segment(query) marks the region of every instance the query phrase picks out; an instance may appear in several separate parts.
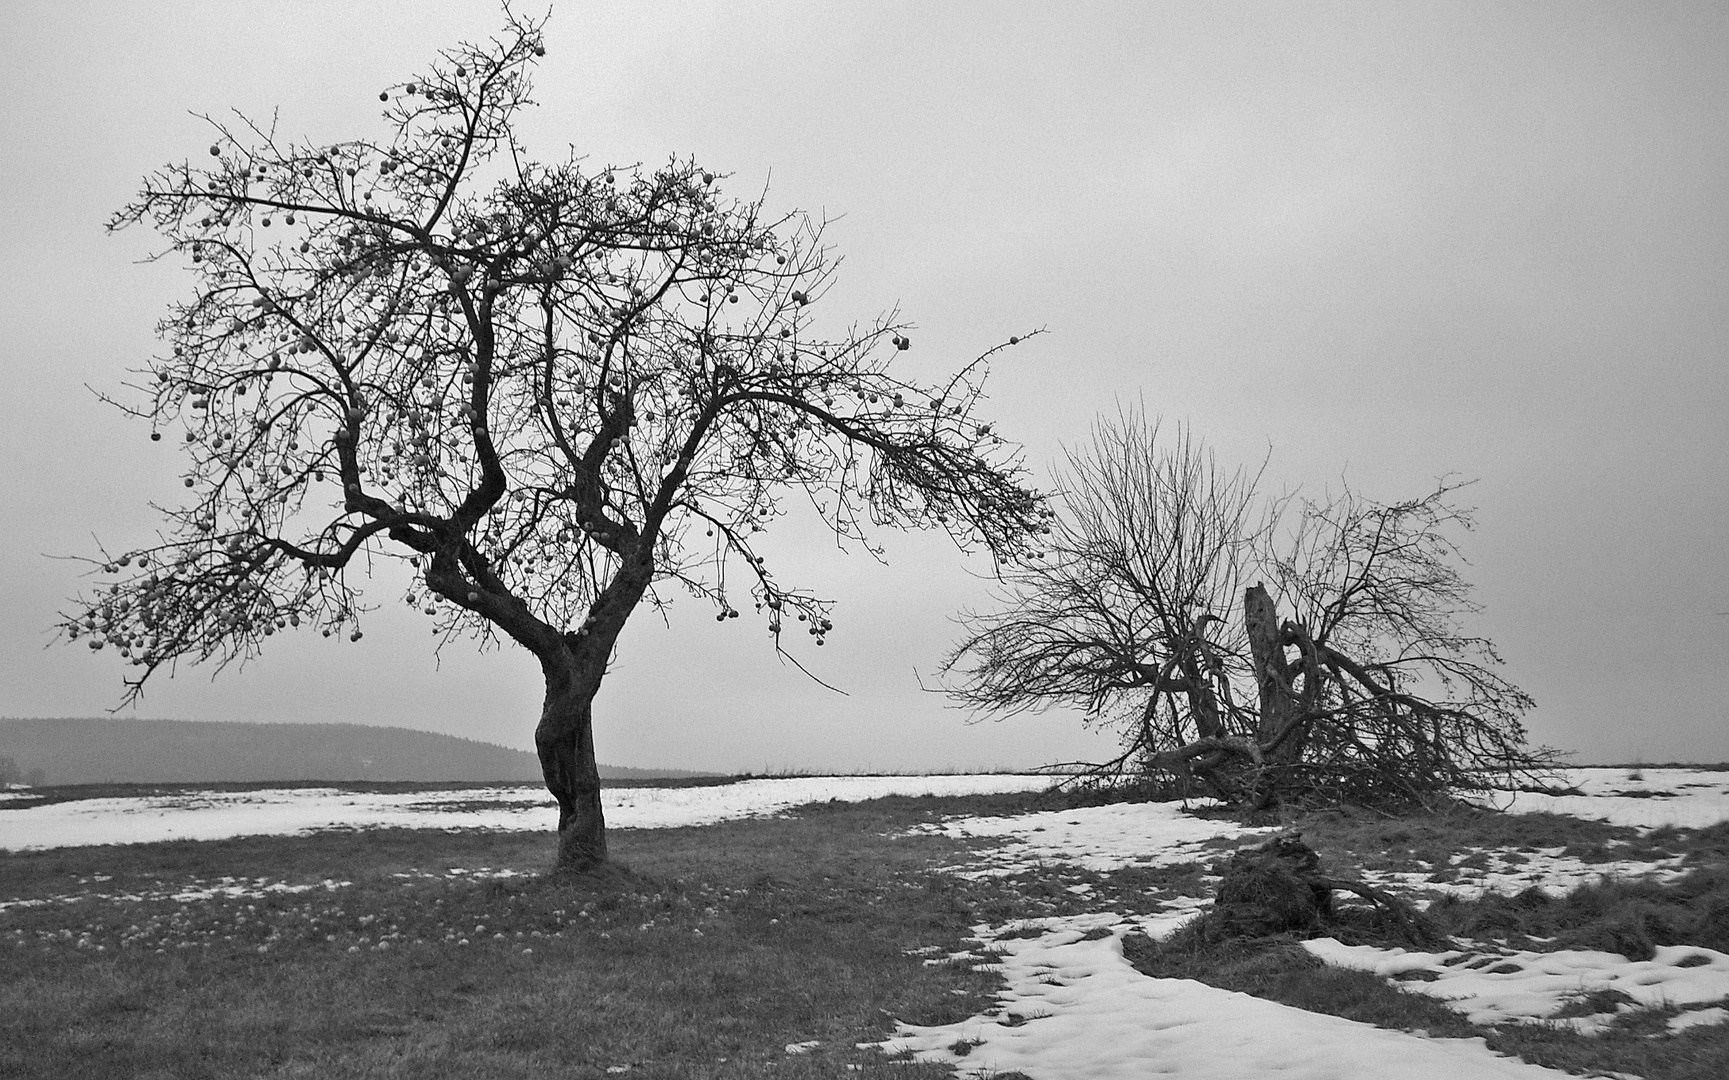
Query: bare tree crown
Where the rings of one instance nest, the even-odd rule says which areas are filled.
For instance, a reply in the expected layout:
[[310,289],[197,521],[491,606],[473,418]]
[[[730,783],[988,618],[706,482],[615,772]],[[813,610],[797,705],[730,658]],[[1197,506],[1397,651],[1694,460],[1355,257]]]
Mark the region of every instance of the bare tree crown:
[[198,286],[159,326],[166,347],[119,404],[184,451],[186,503],[163,509],[168,528],[154,542],[96,558],[97,586],[62,623],[66,635],[117,649],[131,664],[129,700],[154,672],[179,660],[244,660],[271,634],[301,625],[358,639],[365,568],[378,555],[409,559],[417,581],[402,601],[433,616],[443,634],[506,635],[541,655],[605,617],[615,583],[641,577],[712,599],[722,620],[752,604],[776,639],[799,624],[819,645],[832,627],[830,602],[779,580],[758,551],[757,534],[802,501],[844,539],[868,546],[872,526],[939,527],[1004,559],[1022,554],[1049,514],[1009,445],[977,413],[990,353],[934,384],[906,378],[890,362],[912,342],[893,314],[825,336],[811,318],[835,273],[819,220],[724,195],[724,178],[682,158],[651,169],[534,163],[515,137],[514,117],[530,100],[529,70],[544,51],[541,22],[512,18],[500,38],[447,51],[426,73],[385,90],[387,138],[317,145],[281,141],[272,126],[216,123],[208,154],[159,170],[109,227],[149,226],[168,242],[157,258],[185,260]]

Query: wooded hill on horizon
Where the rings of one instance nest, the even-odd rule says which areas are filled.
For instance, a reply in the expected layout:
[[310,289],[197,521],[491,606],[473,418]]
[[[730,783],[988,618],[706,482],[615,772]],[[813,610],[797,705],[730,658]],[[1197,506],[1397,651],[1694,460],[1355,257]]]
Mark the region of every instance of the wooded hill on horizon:
[[[490,743],[413,729],[341,723],[261,723],[99,718],[0,718],[0,759],[13,759],[20,777],[39,773],[44,785],[108,783],[191,783],[291,781],[539,782],[543,777],[535,754]],[[602,780],[645,779],[705,775],[683,770],[617,767],[600,765]]]

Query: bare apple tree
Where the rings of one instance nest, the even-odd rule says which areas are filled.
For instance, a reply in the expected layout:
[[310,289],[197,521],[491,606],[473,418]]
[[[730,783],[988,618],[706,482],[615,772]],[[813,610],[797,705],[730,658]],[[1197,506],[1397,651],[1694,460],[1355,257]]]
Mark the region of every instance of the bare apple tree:
[[911,343],[894,315],[823,337],[811,319],[835,269],[816,221],[721,195],[723,180],[685,159],[647,170],[532,163],[512,131],[542,45],[542,23],[511,17],[499,38],[446,50],[425,74],[385,90],[387,137],[322,145],[280,141],[272,127],[214,122],[209,156],[163,168],[109,227],[150,226],[167,241],[158,258],[186,259],[197,288],[159,326],[165,347],[118,404],[184,451],[186,504],[163,509],[167,527],[152,543],[94,557],[95,588],[63,617],[64,635],[128,660],[127,701],[177,661],[227,663],[255,655],[270,635],[299,627],[358,641],[367,568],[379,557],[406,559],[416,582],[402,599],[444,635],[513,640],[539,658],[546,684],[536,740],[547,786],[559,804],[559,863],[580,869],[607,858],[592,732],[592,706],[620,631],[640,603],[662,604],[681,589],[712,602],[722,621],[753,607],[779,650],[793,629],[818,646],[833,629],[830,600],[780,581],[759,552],[758,535],[800,503],[820,514],[839,539],[869,546],[873,527],[945,528],[959,544],[1015,558],[1050,515],[1009,445],[976,413],[991,351],[938,382],[912,382],[889,363]]
[[1493,670],[1502,663],[1490,640],[1463,632],[1459,619],[1477,612],[1453,535],[1472,526],[1471,513],[1451,501],[1460,484],[1446,480],[1418,499],[1382,505],[1347,489],[1334,498],[1262,500],[1256,494],[1257,473],[1227,470],[1186,430],[1166,446],[1156,421],[1133,409],[1095,427],[1090,447],[1069,454],[1060,480],[1064,503],[1044,555],[1006,567],[1000,610],[962,614],[967,634],[943,663],[949,693],[985,714],[1078,705],[1089,721],[1118,729],[1124,753],[1094,769],[1099,776],[1196,780],[1220,798],[1259,809],[1276,802],[1423,803],[1448,792],[1519,786],[1539,780],[1555,762],[1552,752],[1527,747],[1521,716],[1532,700]]

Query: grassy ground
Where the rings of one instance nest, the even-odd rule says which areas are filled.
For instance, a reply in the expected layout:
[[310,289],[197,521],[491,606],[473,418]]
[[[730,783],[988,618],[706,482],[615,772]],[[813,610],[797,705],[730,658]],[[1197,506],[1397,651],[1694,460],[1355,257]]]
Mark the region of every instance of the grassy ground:
[[[884,1037],[896,1021],[940,1025],[982,1012],[997,980],[967,963],[928,964],[921,958],[968,950],[972,925],[1089,911],[1150,912],[1172,897],[1210,893],[1205,863],[1104,873],[1050,866],[1008,879],[963,880],[937,870],[966,861],[966,842],[901,832],[941,816],[1050,808],[1029,794],[818,804],[789,817],[684,829],[615,832],[615,864],[600,875],[546,877],[550,836],[403,830],[0,854],[0,944],[0,1077],[42,1077],[808,1077],[882,1073],[903,1077],[944,1075],[940,1067],[891,1062],[854,1044]],[[1729,828],[1644,834],[1571,819],[1463,813],[1393,821],[1373,815],[1321,814],[1295,822],[1334,874],[1426,866],[1439,875],[1477,850],[1567,849],[1580,858],[1682,857],[1691,874],[1673,887],[1607,886],[1552,904],[1455,903],[1436,913],[1451,932],[1526,944],[1639,913],[1645,934],[1697,935],[1722,924]],[[1534,1026],[1481,1033],[1438,1002],[1365,974],[1325,968],[1291,941],[1214,946],[1129,939],[1124,951],[1146,973],[1191,978],[1382,1026],[1447,1035],[1487,1034],[1497,1048],[1571,1070],[1612,1069],[1656,1080],[1712,1080],[1729,1074],[1729,1032],[1720,1026],[1667,1035],[1661,1014],[1641,1013],[1600,1038]]]
[[[602,874],[571,878],[538,876],[551,855],[548,836],[402,831],[80,849],[0,856],[7,896],[44,901],[0,910],[0,1075],[8,1077],[396,1077],[813,1077],[886,1067],[881,1056],[853,1045],[888,1033],[891,1017],[941,1024],[973,1014],[987,1003],[995,978],[962,965],[927,966],[911,952],[925,947],[957,950],[980,909],[1006,910],[996,885],[963,883],[929,869],[962,856],[958,842],[931,837],[891,840],[884,834],[963,804],[1009,809],[1013,799],[899,800],[815,810],[799,818],[613,834],[616,865]],[[221,885],[313,885],[304,892],[176,901],[169,893]],[[936,1068],[895,1066],[897,1076],[941,1075]],[[478,878],[481,867],[537,876]],[[787,1045],[813,1042],[807,1052],[788,1054]]]

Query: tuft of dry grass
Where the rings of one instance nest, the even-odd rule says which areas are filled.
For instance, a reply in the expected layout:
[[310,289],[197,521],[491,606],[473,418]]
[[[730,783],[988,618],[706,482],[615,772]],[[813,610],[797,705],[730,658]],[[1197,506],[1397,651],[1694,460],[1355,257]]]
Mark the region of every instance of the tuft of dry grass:
[[1469,1037],[1479,1034],[1470,1022],[1435,998],[1400,991],[1372,973],[1330,967],[1303,949],[1295,939],[1283,936],[1247,941],[1209,942],[1193,923],[1160,943],[1141,935],[1129,935],[1124,942],[1124,956],[1142,973],[1161,978],[1192,979],[1315,1012],[1324,1013],[1395,1030],[1422,1031],[1436,1037]]
[[1699,866],[1672,882],[1603,880],[1580,887],[1559,898],[1537,889],[1529,889],[1511,896],[1489,893],[1473,901],[1444,896],[1429,907],[1428,914],[1450,934],[1505,941],[1530,950],[1590,949],[1618,953],[1636,961],[1651,959],[1655,946],[1687,944],[1729,953],[1729,866]]

